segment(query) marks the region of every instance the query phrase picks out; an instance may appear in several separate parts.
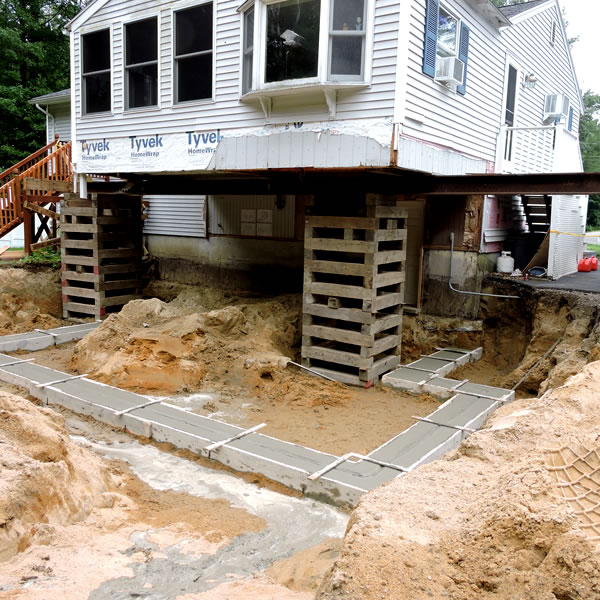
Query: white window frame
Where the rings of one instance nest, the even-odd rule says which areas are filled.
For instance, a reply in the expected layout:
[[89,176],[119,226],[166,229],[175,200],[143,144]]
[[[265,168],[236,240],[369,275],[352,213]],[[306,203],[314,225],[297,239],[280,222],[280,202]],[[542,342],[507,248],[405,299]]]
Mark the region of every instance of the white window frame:
[[254,40],[252,70],[252,84],[249,90],[244,91],[244,83],[243,63],[244,52],[243,34],[240,46],[240,88],[241,96],[262,91],[276,90],[294,87],[303,87],[335,85],[342,87],[355,85],[362,87],[370,84],[372,72],[372,64],[374,28],[374,0],[365,0],[365,20],[363,50],[362,76],[360,79],[352,76],[330,76],[331,50],[331,43],[330,26],[332,15],[332,0],[321,0],[320,28],[319,37],[319,54],[317,75],[312,77],[265,83],[267,12],[268,5],[277,4],[283,0],[247,0],[238,9],[240,16],[240,31],[244,32],[244,21],[246,12],[250,7],[254,7]]
[[519,113],[519,107],[520,95],[522,87],[523,77],[523,70],[515,60],[511,58],[507,58],[505,65],[504,83],[501,122],[502,126],[507,126],[505,121],[506,115],[508,95],[508,88],[509,80],[508,82],[509,68],[513,67],[516,71],[515,106],[513,116],[513,123],[512,127],[517,127],[517,117]]
[[[215,101],[216,67],[216,24],[217,0],[193,0],[178,5],[171,10],[171,23],[172,41],[171,56],[172,62],[171,66],[172,70],[172,97],[173,107],[182,106],[187,106],[191,104],[201,104],[212,103]],[[212,3],[213,7],[212,24],[212,48],[210,51],[212,55],[212,71],[211,88],[212,92],[210,98],[205,98],[186,101],[178,101],[178,79],[177,58],[186,58],[184,57],[176,57],[176,13],[196,7],[207,3]],[[202,53],[208,53],[207,50]]]
[[[436,59],[451,57],[459,58],[460,42],[460,37],[462,20],[454,12],[447,8],[445,4],[440,3],[439,8],[440,14],[442,10],[456,21],[455,49],[454,52],[449,52],[447,48],[440,42],[439,27],[439,17],[438,15],[437,36]],[[440,46],[448,52],[447,54],[440,54]]]
[[[80,67],[79,71],[80,87],[80,112],[82,118],[92,118],[99,115],[103,115],[112,114],[114,110],[114,82],[113,43],[113,29],[111,23],[107,26],[105,25],[83,30],[79,32],[79,63]],[[109,110],[90,113],[87,112],[85,94],[85,75],[83,69],[84,50],[83,37],[89,34],[97,33],[105,30],[109,31],[110,91],[110,105]]]
[[[122,30],[121,34],[122,44],[122,67],[123,89],[123,108],[125,112],[148,111],[159,110],[161,107],[161,54],[160,49],[161,27],[161,15],[157,13],[141,15],[138,18],[122,23]],[[126,48],[126,44],[127,26],[155,18],[157,25],[157,60],[142,64],[148,64],[156,62],[157,70],[157,103],[153,105],[133,107],[129,108],[129,85],[128,70],[130,66],[127,65]],[[139,64],[134,65],[139,67]]]

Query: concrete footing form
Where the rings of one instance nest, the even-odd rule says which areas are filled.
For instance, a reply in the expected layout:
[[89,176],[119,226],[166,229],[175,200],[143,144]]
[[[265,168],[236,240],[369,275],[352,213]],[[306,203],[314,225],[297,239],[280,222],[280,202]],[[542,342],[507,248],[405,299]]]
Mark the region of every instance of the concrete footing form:
[[100,325],[100,321],[87,323],[45,330],[37,329],[31,332],[0,337],[0,352],[11,352],[20,350],[29,351],[37,351],[55,345],[81,339],[88,333],[94,330]]
[[[339,457],[277,439],[257,432],[257,427],[247,430],[186,411],[163,401],[154,400],[88,379],[63,373],[0,353],[0,379],[25,388],[46,405],[58,405],[137,435],[168,443],[220,462],[237,471],[258,473],[314,498],[341,506],[353,506],[362,494],[425,463],[435,460],[460,444],[467,435],[483,425],[491,413],[503,403],[512,399],[513,393],[507,390],[458,382],[462,388],[426,419],[422,419],[366,456],[352,453]],[[426,373],[416,366],[447,359],[435,356],[408,365],[410,373]],[[451,348],[454,366],[467,355],[472,358],[472,353]],[[423,382],[433,380],[423,376]],[[448,365],[437,364],[444,370]]]

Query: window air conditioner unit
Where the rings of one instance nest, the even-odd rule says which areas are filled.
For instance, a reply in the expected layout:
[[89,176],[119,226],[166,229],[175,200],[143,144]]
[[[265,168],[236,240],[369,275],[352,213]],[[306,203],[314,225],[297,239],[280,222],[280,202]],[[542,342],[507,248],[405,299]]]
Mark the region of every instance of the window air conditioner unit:
[[569,98],[563,94],[553,94],[545,96],[544,111],[544,121],[552,119],[553,120],[560,120],[567,117],[569,110]]
[[464,62],[455,57],[438,57],[436,61],[436,71],[435,80],[450,86],[455,87],[462,84],[464,80],[465,66]]

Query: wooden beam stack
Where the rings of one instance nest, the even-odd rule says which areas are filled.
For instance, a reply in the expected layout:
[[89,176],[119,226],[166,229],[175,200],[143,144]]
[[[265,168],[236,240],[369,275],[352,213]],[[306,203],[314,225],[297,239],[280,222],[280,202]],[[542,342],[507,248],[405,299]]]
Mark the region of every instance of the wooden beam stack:
[[365,216],[312,216],[306,218],[302,355],[303,365],[346,383],[360,385],[376,383],[382,374],[397,367],[400,361],[406,254],[406,209],[396,207],[394,197],[367,195]]
[[89,199],[82,199],[76,194],[66,194],[61,204],[61,243],[63,310],[64,318],[92,316],[100,320],[109,313],[118,311],[126,303],[141,296],[142,220],[142,199],[140,195],[118,193],[112,194],[90,194]]

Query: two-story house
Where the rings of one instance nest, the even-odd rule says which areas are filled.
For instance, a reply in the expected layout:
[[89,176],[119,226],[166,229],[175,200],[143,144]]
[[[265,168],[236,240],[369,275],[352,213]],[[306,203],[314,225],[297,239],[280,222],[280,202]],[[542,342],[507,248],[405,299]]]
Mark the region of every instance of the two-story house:
[[[405,303],[433,313],[476,316],[479,298],[456,295],[448,286],[451,243],[454,249],[454,285],[477,293],[486,270],[480,254],[489,254],[488,271],[504,242],[527,264],[549,230],[582,234],[587,201],[579,182],[542,175],[582,171],[577,132],[582,103],[558,0],[535,0],[500,9],[486,0],[94,0],[68,26],[72,53],[71,124],[73,163],[84,195],[86,176],[111,174],[136,183],[151,204],[145,230],[147,247],[159,260],[161,275],[186,281],[259,282],[270,287],[299,287],[305,273],[305,344],[312,364],[335,371],[346,353],[355,353],[342,370],[377,376],[397,352],[401,307]],[[554,277],[575,270],[582,246],[581,238],[551,233],[547,268]],[[49,113],[58,105],[55,98],[46,105]],[[352,311],[372,312],[368,319]]]

